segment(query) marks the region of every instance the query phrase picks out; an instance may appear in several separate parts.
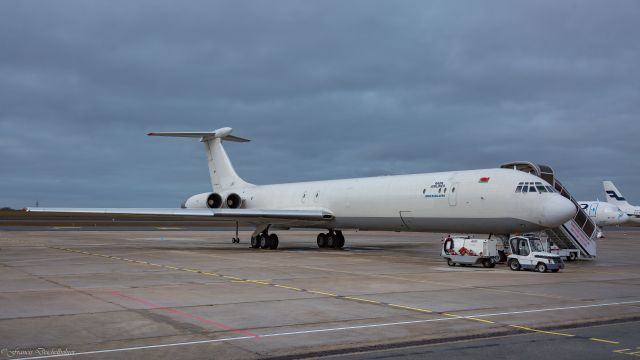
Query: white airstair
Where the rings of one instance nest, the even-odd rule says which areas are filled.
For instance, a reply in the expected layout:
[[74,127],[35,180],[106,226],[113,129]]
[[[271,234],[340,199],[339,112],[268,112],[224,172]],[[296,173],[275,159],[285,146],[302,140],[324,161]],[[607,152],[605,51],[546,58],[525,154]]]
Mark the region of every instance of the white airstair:
[[556,244],[561,249],[578,249],[581,259],[595,259],[597,252],[596,238],[597,232],[597,228],[595,224],[588,215],[566,189],[561,182],[556,179],[552,168],[546,165],[538,165],[528,162],[512,162],[500,166],[501,168],[514,169],[529,173],[538,176],[553,186],[557,192],[573,202],[578,210],[574,218],[557,228],[545,230],[549,240]]

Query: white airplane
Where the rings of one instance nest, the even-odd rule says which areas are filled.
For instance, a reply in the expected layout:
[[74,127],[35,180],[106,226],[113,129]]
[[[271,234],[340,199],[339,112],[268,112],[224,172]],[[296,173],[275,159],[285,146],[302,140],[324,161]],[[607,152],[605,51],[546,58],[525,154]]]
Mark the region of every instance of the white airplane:
[[628,215],[628,220],[624,225],[636,226],[640,226],[640,206],[634,206],[629,204],[623,196],[621,192],[615,186],[612,181],[603,181],[603,185],[605,192],[607,195],[607,202],[620,208],[624,212]]
[[597,237],[601,238],[605,236],[602,230],[603,226],[615,226],[620,225],[628,221],[629,217],[615,205],[599,201],[580,201],[578,202],[581,207],[594,222],[597,226]]
[[33,212],[176,216],[201,217],[235,222],[236,236],[232,242],[239,242],[237,226],[256,226],[250,242],[253,248],[277,248],[279,240],[276,234],[269,233],[269,229],[309,228],[328,229],[317,236],[318,247],[341,248],[344,244],[343,230],[347,229],[422,232],[458,232],[502,235],[537,231],[560,226],[574,216],[577,210],[574,203],[553,190],[551,186],[539,177],[521,171],[502,168],[391,176],[265,185],[254,185],[246,182],[237,175],[222,145],[222,141],[245,142],[250,140],[231,135],[232,128],[222,128],[211,132],[187,132],[149,133],[150,136],[182,137],[199,139],[205,146],[213,191],[191,196],[180,209],[129,208],[32,208],[27,210]]
[[606,202],[596,201],[579,201],[578,203],[582,208],[591,218],[598,227],[619,225],[628,221],[629,217],[617,206]]

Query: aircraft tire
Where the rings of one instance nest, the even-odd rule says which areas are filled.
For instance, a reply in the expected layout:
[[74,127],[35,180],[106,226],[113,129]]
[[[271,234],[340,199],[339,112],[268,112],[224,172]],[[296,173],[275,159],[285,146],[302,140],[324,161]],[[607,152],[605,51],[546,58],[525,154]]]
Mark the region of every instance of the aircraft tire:
[[337,236],[334,234],[329,233],[326,237],[326,247],[330,248],[334,248],[338,247],[336,246],[338,242],[337,240],[338,240]]
[[251,247],[255,249],[259,248],[260,246],[259,236],[260,235],[251,237]]
[[338,242],[336,248],[340,248],[340,249],[344,247],[345,241],[344,234],[343,236],[342,231],[336,231],[336,235],[338,238]]
[[275,234],[270,234],[269,237],[269,248],[273,250],[277,249],[279,242],[278,236]]
[[260,246],[261,249],[266,249],[270,247],[270,240],[269,236],[264,234],[260,234],[259,236]]
[[317,244],[319,248],[325,248],[327,243],[327,239],[326,234],[322,233],[319,233],[317,237]]

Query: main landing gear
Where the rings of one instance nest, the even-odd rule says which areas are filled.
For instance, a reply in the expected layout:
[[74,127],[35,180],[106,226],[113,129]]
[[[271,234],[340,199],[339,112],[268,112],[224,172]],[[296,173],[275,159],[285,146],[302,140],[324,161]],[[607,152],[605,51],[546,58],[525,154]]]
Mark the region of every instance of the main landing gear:
[[345,239],[341,231],[336,231],[330,230],[329,233],[322,233],[318,234],[317,239],[317,243],[319,248],[333,248],[338,249],[343,248],[345,243]]
[[251,247],[255,249],[259,248],[264,249],[277,249],[279,242],[278,236],[275,233],[269,234],[267,232],[263,232],[251,237]]

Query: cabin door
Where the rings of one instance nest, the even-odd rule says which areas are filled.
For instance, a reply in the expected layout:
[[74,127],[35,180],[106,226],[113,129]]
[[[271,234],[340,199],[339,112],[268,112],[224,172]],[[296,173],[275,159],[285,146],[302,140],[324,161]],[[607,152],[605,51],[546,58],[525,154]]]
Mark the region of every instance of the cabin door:
[[411,221],[412,211],[399,211],[401,222],[402,229],[407,230],[411,228]]
[[450,206],[456,206],[457,204],[457,198],[459,190],[458,187],[459,187],[459,183],[457,182],[453,182],[449,187],[448,201]]

